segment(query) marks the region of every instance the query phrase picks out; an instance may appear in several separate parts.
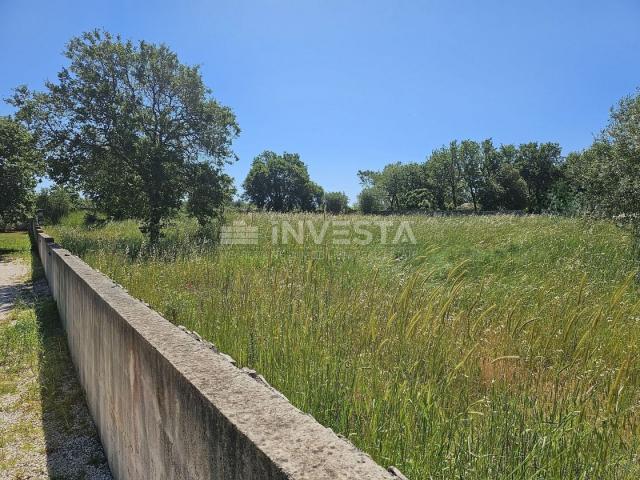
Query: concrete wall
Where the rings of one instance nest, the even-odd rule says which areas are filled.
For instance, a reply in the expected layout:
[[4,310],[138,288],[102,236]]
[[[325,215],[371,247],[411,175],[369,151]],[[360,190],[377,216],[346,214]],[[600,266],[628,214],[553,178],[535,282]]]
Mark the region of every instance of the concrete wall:
[[332,479],[388,479],[397,477],[374,463],[370,458],[293,406],[277,393],[234,366],[222,355],[173,325],[158,314],[130,296],[112,281],[54,243],[52,238],[37,231],[34,236],[41,259],[67,335],[70,351],[114,476],[119,479]]

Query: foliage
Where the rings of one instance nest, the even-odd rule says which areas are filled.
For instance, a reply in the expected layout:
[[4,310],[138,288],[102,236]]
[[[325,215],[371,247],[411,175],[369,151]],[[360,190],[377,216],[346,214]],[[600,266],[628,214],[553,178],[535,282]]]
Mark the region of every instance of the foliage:
[[[640,472],[636,456],[640,445],[640,378],[637,359],[640,354],[640,291],[631,278],[636,272],[630,247],[632,235],[607,221],[539,216],[508,216],[440,218],[386,215],[384,222],[410,221],[418,244],[382,244],[376,229],[371,245],[335,245],[329,238],[317,245],[309,232],[304,243],[272,244],[272,222],[315,222],[318,232],[324,217],[311,214],[252,213],[233,217],[259,229],[260,244],[197,249],[175,236],[176,256],[131,256],[126,238],[143,238],[130,222],[113,222],[98,230],[57,226],[50,232],[62,245],[82,254],[84,259],[177,323],[194,330],[245,366],[257,370],[296,405],[328,427],[344,435],[383,465],[397,465],[410,479],[599,478],[638,479]],[[335,220],[371,223],[371,217],[349,215]],[[185,219],[174,232],[192,229],[195,222]]]
[[415,163],[406,164],[396,163],[387,165],[381,172],[376,172],[368,170],[357,172],[361,182],[364,187],[375,186],[381,192],[385,194],[389,208],[393,211],[399,211],[408,208],[404,203],[407,193],[413,190],[424,187],[426,178],[423,166]]
[[383,197],[383,193],[374,187],[370,187],[362,189],[358,196],[358,209],[364,214],[373,214],[382,212],[385,208]]
[[401,204],[406,210],[413,211],[426,211],[431,210],[433,202],[432,193],[429,188],[419,188],[408,191],[408,193],[404,193],[401,197]]
[[243,184],[245,192],[245,197],[259,208],[278,212],[301,211],[313,211],[319,209],[322,204],[323,189],[310,180],[307,168],[298,154],[285,152],[281,155],[268,151],[264,151],[254,159],[250,170]]
[[451,152],[451,148],[442,147],[433,151],[425,163],[425,168],[427,176],[427,188],[431,191],[434,200],[433,205],[434,209],[444,210],[457,207],[457,193],[460,181],[457,175],[457,169],[453,167]]
[[36,175],[40,173],[42,166],[40,153],[36,150],[34,140],[27,130],[17,122],[8,117],[0,117],[0,226],[9,225],[25,220],[32,213],[34,201],[34,189],[37,183]]
[[482,175],[482,167],[483,159],[480,145],[476,142],[469,140],[465,140],[460,143],[459,153],[460,169],[462,179],[472,200],[474,211],[478,211],[479,203],[479,194],[485,180]]
[[130,217],[144,219],[152,242],[157,241],[161,224],[178,209],[187,190],[191,164],[203,161],[219,167],[235,157],[230,148],[232,139],[240,133],[231,109],[218,104],[204,85],[198,67],[183,65],[167,46],[151,44],[144,41],[135,44],[97,29],[72,39],[67,45],[65,55],[71,64],[59,71],[57,83],[46,82],[46,92],[31,92],[25,87],[18,88],[11,102],[20,109],[17,116],[33,130],[40,146],[45,153],[49,175],[58,182],[76,186],[95,202],[99,209],[116,218]]
[[344,192],[327,192],[324,196],[324,204],[327,212],[334,214],[344,213],[348,210],[349,206],[349,200],[347,196]]
[[582,152],[570,156],[567,163],[570,177],[584,208],[589,212],[598,216],[616,216],[619,221],[633,224],[640,231],[640,90],[636,95],[623,98],[612,112],[608,126],[595,141],[591,147]]
[[559,145],[555,143],[549,143],[539,144],[534,142],[520,145],[516,157],[516,165],[519,169],[521,174],[527,185],[529,196],[529,211],[536,213],[540,213],[549,207],[549,195],[554,183],[559,177],[560,172],[559,167],[561,160],[561,149]]
[[367,170],[357,172],[364,188],[375,188],[385,196],[385,200],[392,211],[425,210],[431,209],[450,210],[464,208],[468,202],[474,210],[517,210],[526,209],[531,212],[539,213],[549,208],[555,183],[562,180],[560,146],[552,143],[529,143],[516,147],[512,145],[502,145],[497,149],[490,138],[479,143],[471,140],[456,141],[433,151],[424,164],[389,164],[379,172]]
[[480,201],[484,209],[489,210],[523,210],[527,208],[528,202],[527,185],[517,169],[512,164],[504,163],[498,167],[497,171],[488,177],[483,185],[480,195]]
[[68,187],[57,185],[50,189],[43,189],[36,195],[36,205],[38,209],[43,211],[45,223],[50,224],[55,224],[59,222],[61,218],[68,214],[79,205],[79,194]]
[[188,193],[187,212],[198,220],[199,224],[203,227],[213,220],[222,218],[223,211],[223,207],[230,203],[234,192],[233,181],[231,177],[214,168],[208,164],[203,163],[193,165]]

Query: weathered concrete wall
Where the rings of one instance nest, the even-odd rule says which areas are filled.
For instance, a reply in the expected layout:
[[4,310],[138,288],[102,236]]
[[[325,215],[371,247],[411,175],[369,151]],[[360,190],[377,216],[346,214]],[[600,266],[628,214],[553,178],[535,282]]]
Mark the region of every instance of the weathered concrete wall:
[[158,314],[130,296],[112,281],[54,243],[52,238],[40,232],[35,233],[37,247],[67,335],[70,351],[114,476],[120,479],[332,479],[388,479],[394,477],[357,449],[295,408],[278,394],[235,367],[221,355],[173,325]]

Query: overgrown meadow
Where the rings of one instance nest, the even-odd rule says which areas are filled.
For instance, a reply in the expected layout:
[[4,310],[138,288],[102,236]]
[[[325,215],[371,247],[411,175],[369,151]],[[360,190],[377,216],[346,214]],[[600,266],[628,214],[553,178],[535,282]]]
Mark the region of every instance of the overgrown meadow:
[[197,331],[243,365],[255,369],[302,410],[351,440],[381,464],[398,466],[410,479],[508,478],[537,479],[640,478],[640,287],[631,236],[613,224],[597,221],[538,216],[459,217],[455,218],[399,217],[376,218],[394,224],[410,220],[417,243],[381,243],[379,228],[371,227],[373,240],[369,245],[335,244],[329,232],[318,245],[307,228],[303,243],[273,241],[272,223],[309,221],[320,231],[323,220],[373,221],[376,217],[287,214],[231,214],[227,224],[237,219],[259,229],[259,245],[217,245],[214,232],[201,233],[194,222],[184,219],[165,229],[165,236],[155,251],[150,252],[134,222],[115,222],[86,228],[75,214],[60,226],[46,228],[55,240],[122,285],[173,322]]

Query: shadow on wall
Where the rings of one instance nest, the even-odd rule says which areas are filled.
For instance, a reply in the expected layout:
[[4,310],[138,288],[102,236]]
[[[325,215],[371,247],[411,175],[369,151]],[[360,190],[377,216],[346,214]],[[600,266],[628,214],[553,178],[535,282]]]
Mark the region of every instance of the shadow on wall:
[[37,323],[41,342],[39,354],[38,371],[43,416],[42,420],[45,437],[48,474],[50,478],[105,480],[112,478],[96,428],[87,409],[84,394],[76,376],[67,345],[65,333],[59,320],[55,303],[49,294],[42,266],[35,252],[33,252],[31,266]]

